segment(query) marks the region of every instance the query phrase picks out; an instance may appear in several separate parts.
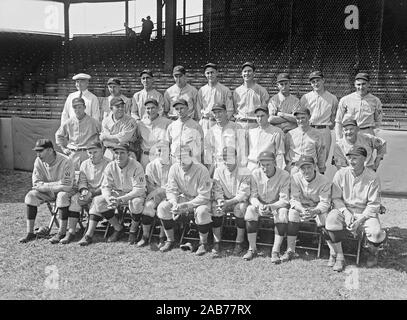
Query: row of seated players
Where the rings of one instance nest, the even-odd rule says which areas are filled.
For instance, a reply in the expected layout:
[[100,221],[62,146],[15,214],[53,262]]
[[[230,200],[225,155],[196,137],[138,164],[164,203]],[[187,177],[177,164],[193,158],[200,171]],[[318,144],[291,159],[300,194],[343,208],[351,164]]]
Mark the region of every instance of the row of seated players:
[[[335,175],[332,183],[317,171],[314,157],[304,156],[296,163],[297,172],[289,173],[276,167],[276,157],[273,152],[264,151],[258,157],[259,167],[252,171],[237,165],[237,151],[231,147],[225,147],[222,152],[224,163],[216,168],[212,180],[207,168],[193,158],[191,147],[182,144],[176,151],[171,166],[167,143],[163,143],[156,148],[156,158],[148,164],[145,172],[139,162],[130,156],[130,146],[118,144],[113,148],[114,160],[110,161],[103,157],[103,147],[98,141],[88,147],[89,159],[82,163],[78,183],[74,183],[74,164],[68,157],[54,150],[52,142],[46,139],[39,139],[34,149],[37,154],[33,172],[33,187],[24,198],[27,208],[27,234],[19,241],[24,243],[35,239],[34,226],[38,206],[47,201],[56,201],[60,222],[59,232],[50,239],[51,243],[70,243],[74,238],[81,205],[90,204],[88,228],[79,245],[91,245],[96,225],[105,217],[115,229],[108,242],[118,241],[125,231],[115,215],[115,207],[124,204],[128,205],[132,218],[129,235],[129,243],[135,243],[137,227],[142,224],[143,237],[136,246],[147,245],[152,222],[156,214],[160,220],[164,233],[159,246],[162,253],[174,248],[174,225],[179,216],[193,214],[198,228],[200,244],[195,254],[202,255],[209,251],[207,239],[211,228],[214,236],[213,254],[218,255],[220,251],[221,229],[224,214],[232,211],[236,218],[237,232],[234,254],[243,253],[244,234],[246,230],[249,247],[243,258],[250,261],[257,255],[256,240],[259,216],[268,216],[273,218],[275,225],[275,236],[271,258],[272,263],[291,260],[295,255],[296,239],[301,221],[315,219],[325,234],[330,251],[329,265],[336,271],[343,271],[345,263],[341,242],[345,237],[346,229],[355,234],[364,229],[369,245],[368,267],[376,265],[379,245],[386,239],[386,234],[381,228],[378,216],[380,212],[380,184],[376,173],[365,166],[367,150],[357,145],[346,153],[350,166],[340,169]],[[287,251],[280,257],[280,246],[287,235]]]

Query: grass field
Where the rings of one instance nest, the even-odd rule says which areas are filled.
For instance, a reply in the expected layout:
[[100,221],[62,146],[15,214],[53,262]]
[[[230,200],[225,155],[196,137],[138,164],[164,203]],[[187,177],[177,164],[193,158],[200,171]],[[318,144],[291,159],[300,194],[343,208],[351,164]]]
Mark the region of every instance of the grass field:
[[[31,172],[0,170],[0,299],[186,299],[252,299],[256,300],[271,299],[332,299],[337,300],[368,299],[407,299],[407,221],[406,216],[407,200],[384,198],[387,213],[381,217],[383,225],[389,233],[389,242],[386,250],[381,252],[378,268],[366,269],[364,259],[358,268],[353,268],[354,260],[349,257],[347,269],[342,273],[335,273],[326,266],[327,252],[326,248],[321,259],[316,259],[314,252],[298,251],[299,258],[290,262],[275,266],[269,262],[269,249],[263,249],[264,255],[248,262],[231,255],[231,245],[225,245],[222,257],[214,260],[210,254],[200,257],[175,249],[165,254],[152,250],[155,246],[138,249],[123,241],[112,244],[105,243],[101,235],[97,236],[96,243],[86,247],[79,247],[76,242],[66,245],[51,245],[46,238],[20,245],[17,240],[25,234],[25,214],[24,195],[31,187]],[[50,220],[47,206],[40,206],[36,226],[45,225]],[[49,282],[50,275],[56,276],[54,282]],[[349,282],[356,277],[358,281]]]

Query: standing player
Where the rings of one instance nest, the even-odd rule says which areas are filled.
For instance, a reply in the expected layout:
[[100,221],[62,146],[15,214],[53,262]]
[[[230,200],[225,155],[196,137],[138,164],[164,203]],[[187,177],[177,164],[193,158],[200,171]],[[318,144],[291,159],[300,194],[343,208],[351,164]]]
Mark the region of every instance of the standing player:
[[161,93],[154,89],[154,76],[152,70],[146,69],[140,73],[140,77],[143,88],[142,90],[135,93],[132,100],[132,104],[131,115],[134,119],[138,120],[142,120],[146,115],[146,101],[152,99],[156,100],[158,103],[158,112],[161,116],[163,112],[164,99]]
[[38,208],[42,203],[50,201],[55,201],[58,209],[59,223],[59,232],[49,240],[54,244],[59,242],[65,236],[67,225],[69,201],[74,181],[74,169],[72,161],[66,156],[55,151],[52,142],[47,139],[38,139],[33,150],[37,152],[37,157],[34,163],[32,178],[33,189],[27,193],[25,197],[26,210],[27,214],[27,235],[19,240],[21,244],[35,239],[34,229],[35,221],[37,214]]
[[308,108],[311,113],[310,123],[312,127],[316,129],[320,132],[323,139],[323,143],[325,152],[325,161],[327,160],[329,155],[332,141],[331,136],[331,129],[333,129],[335,125],[335,118],[338,106],[338,98],[325,89],[325,81],[322,72],[318,71],[314,71],[309,76],[309,80],[314,91],[309,92],[302,96],[300,103],[302,106]]
[[115,97],[120,97],[125,103],[125,114],[130,116],[131,114],[131,106],[132,102],[131,99],[127,98],[125,95],[121,94],[121,81],[117,78],[110,78],[107,83],[108,89],[110,94],[107,98],[103,100],[103,102],[101,106],[101,109],[103,113],[103,119],[107,117],[110,113],[111,112],[110,108],[110,104],[111,100]]
[[340,99],[338,108],[338,112],[335,120],[336,122],[336,133],[337,139],[341,138],[343,133],[342,130],[342,122],[350,118],[356,120],[357,124],[361,132],[375,135],[374,129],[380,127],[382,120],[382,104],[379,98],[369,92],[369,86],[370,78],[367,73],[358,73],[355,77],[354,87],[355,85],[356,91]]
[[266,89],[258,84],[254,80],[255,72],[255,68],[254,64],[250,62],[247,62],[242,65],[242,72],[243,84],[234,90],[233,97],[235,112],[234,116],[244,129],[248,130],[257,126],[256,120],[254,112],[257,107],[266,106],[269,99],[269,95]]
[[269,112],[270,116],[269,119],[269,123],[281,129],[285,133],[289,132],[288,131],[297,127],[297,123],[295,118],[292,113],[297,108],[299,103],[299,99],[294,95],[290,94],[290,77],[288,73],[280,73],[277,77],[277,87],[279,92],[270,98],[268,105]]
[[[335,142],[333,159],[334,163],[338,170],[342,167],[347,167],[349,164],[348,160],[346,156],[347,152],[355,146],[363,146],[367,152],[367,156],[365,164],[365,167],[369,168],[376,172],[386,152],[387,143],[383,139],[367,133],[359,132],[356,120],[348,119],[342,123],[343,133],[343,137]],[[373,154],[376,149],[376,158]]]
[[188,113],[189,117],[198,122],[201,116],[201,111],[197,104],[197,100],[198,90],[187,82],[186,69],[182,66],[175,66],[173,70],[173,76],[175,84],[166,90],[164,94],[164,115],[165,115],[174,120],[178,118],[173,107],[176,100],[182,99],[187,102],[188,109]]
[[250,204],[247,209],[245,216],[247,235],[249,243],[249,248],[243,259],[250,260],[257,255],[257,248],[256,248],[258,224],[259,216],[273,216],[275,225],[275,235],[271,258],[271,263],[276,263],[280,262],[279,254],[281,244],[287,231],[288,217],[289,198],[290,176],[287,172],[276,167],[276,160],[275,156],[272,152],[266,151],[259,154],[258,159],[260,168],[255,169],[252,173],[252,187],[250,199]]
[[96,120],[85,113],[85,101],[81,98],[74,98],[72,101],[72,107],[76,116],[68,118],[64,124],[63,122],[55,134],[56,143],[62,150],[73,161],[75,170],[79,170],[81,163],[89,157],[86,151],[87,146],[99,140],[99,136],[101,129],[100,123]]
[[101,186],[101,195],[95,197],[89,211],[90,216],[88,229],[86,233],[79,243],[82,247],[91,243],[93,235],[97,225],[103,218],[107,219],[114,229],[113,234],[109,237],[108,242],[115,242],[119,240],[124,231],[124,227],[120,224],[115,215],[115,208],[120,205],[124,204],[128,204],[132,218],[132,222],[130,228],[130,233],[135,232],[141,217],[145,197],[146,185],[143,168],[139,162],[129,156],[130,148],[128,144],[119,144],[114,147],[114,160],[107,165],[103,174],[103,178]]
[[201,119],[199,123],[203,130],[205,136],[210,128],[215,124],[215,120],[212,111],[212,107],[217,104],[224,105],[226,106],[227,114],[229,119],[232,117],[234,112],[232,96],[230,89],[220,83],[218,79],[218,66],[213,63],[209,63],[204,66],[204,74],[208,81],[206,85],[200,88],[198,92],[197,103],[198,107],[201,111]]
[[79,97],[83,98],[85,102],[86,107],[85,112],[91,117],[97,120],[97,121],[101,121],[101,113],[99,107],[99,102],[97,97],[92,93],[88,90],[89,80],[92,76],[82,73],[73,76],[72,79],[75,80],[75,85],[78,91],[69,94],[65,103],[61,116],[61,123],[65,123],[68,118],[74,117],[74,111],[72,108],[72,100]]
[[378,177],[375,172],[364,166],[367,156],[367,152],[365,148],[358,146],[354,146],[346,155],[351,166],[338,170],[333,178],[332,193],[333,210],[329,212],[326,222],[326,227],[332,244],[330,249],[330,258],[328,264],[335,271],[342,272],[345,266],[345,261],[341,243],[345,236],[345,228],[356,235],[361,229],[364,229],[368,242],[370,254],[367,261],[367,266],[372,267],[378,264],[378,249],[380,245],[386,238],[386,233],[382,230],[378,216],[381,207],[380,190],[380,182]]

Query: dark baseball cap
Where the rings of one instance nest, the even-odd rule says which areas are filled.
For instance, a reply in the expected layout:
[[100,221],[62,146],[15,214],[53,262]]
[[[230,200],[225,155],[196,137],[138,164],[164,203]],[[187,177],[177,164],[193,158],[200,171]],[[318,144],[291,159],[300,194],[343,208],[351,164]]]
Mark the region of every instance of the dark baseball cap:
[[284,81],[289,81],[290,79],[290,77],[288,73],[281,73],[279,74],[278,74],[277,78],[277,82]]
[[322,72],[320,71],[314,71],[310,73],[309,77],[309,81],[310,81],[316,78],[324,78],[324,76]]
[[353,146],[346,154],[346,156],[353,155],[361,155],[365,157],[367,157],[367,151],[364,147],[360,146]]
[[176,105],[181,104],[187,106],[188,106],[188,102],[186,100],[182,99],[178,99],[176,100],[172,103],[172,107],[175,107]]
[[255,70],[255,68],[254,63],[250,62],[245,62],[242,66],[241,68],[242,70],[247,66],[251,67],[253,70],[254,72]]
[[179,65],[177,67],[176,65],[173,69],[173,75],[179,74],[183,74],[183,76],[186,72],[185,68],[183,66]]
[[226,105],[224,104],[220,104],[219,103],[215,104],[212,108],[212,111],[219,110],[225,110],[226,112]]
[[275,160],[276,158],[275,159],[275,154],[273,152],[269,151],[264,151],[260,153],[257,158],[258,161],[265,160]]
[[310,115],[311,114],[309,109],[307,107],[303,106],[299,105],[301,106],[299,106],[294,110],[293,115],[295,116],[297,114],[306,114]]
[[254,110],[255,114],[257,111],[262,111],[268,114],[269,114],[269,110],[268,107],[263,105],[264,106],[259,106]]
[[314,165],[315,163],[315,159],[313,157],[309,156],[302,155],[304,156],[301,156],[299,160],[296,162],[296,166],[299,167],[300,167],[305,164],[310,164]]
[[204,67],[204,71],[207,70],[205,69],[210,67],[215,69],[218,70],[218,68],[217,64],[213,63],[207,63]]
[[74,98],[72,101],[72,106],[79,105],[85,105],[85,102],[83,98],[77,97],[79,98]]
[[145,70],[141,71],[140,76],[141,78],[143,74],[146,74],[150,76],[150,77],[154,77],[153,74],[153,72],[149,69],[143,69]]
[[113,148],[113,150],[121,150],[130,151],[130,145],[127,143],[120,143],[116,145]]
[[342,126],[345,127],[345,126],[350,125],[357,126],[357,124],[356,120],[352,119],[347,119],[342,122]]
[[103,146],[101,142],[100,141],[96,141],[88,145],[86,149],[88,150],[97,148],[99,149],[103,149]]
[[361,79],[366,81],[368,82],[370,81],[370,77],[368,73],[359,73],[355,76],[355,80]]
[[32,150],[37,151],[41,151],[47,148],[51,148],[54,149],[52,141],[48,139],[39,139],[38,141],[37,139],[35,146]]
[[110,102],[110,106],[115,106],[123,104],[125,104],[125,101],[120,97],[113,97],[111,101]]
[[147,99],[144,103],[144,107],[145,106],[149,103],[153,103],[154,105],[158,107],[158,105],[159,105],[157,100],[153,98],[151,98]]
[[110,78],[107,83],[108,85],[113,84],[117,85],[121,85],[121,81],[117,78]]

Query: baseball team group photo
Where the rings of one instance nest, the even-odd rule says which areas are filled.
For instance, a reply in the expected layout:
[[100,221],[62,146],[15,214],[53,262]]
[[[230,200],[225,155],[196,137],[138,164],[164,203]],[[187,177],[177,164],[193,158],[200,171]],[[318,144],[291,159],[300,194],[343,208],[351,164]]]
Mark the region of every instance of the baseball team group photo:
[[[149,300],[401,300],[407,299],[407,170],[405,166],[407,130],[407,65],[405,40],[407,36],[407,2],[383,0],[329,3],[318,1],[175,1],[39,1],[23,0],[37,17],[25,25],[12,22],[13,13],[0,27],[0,226],[1,259],[0,300],[84,300],[92,299]],[[96,22],[95,16],[110,19],[111,25]]]

